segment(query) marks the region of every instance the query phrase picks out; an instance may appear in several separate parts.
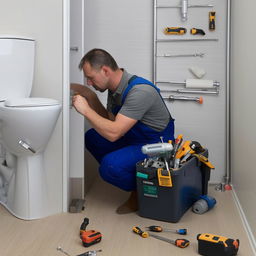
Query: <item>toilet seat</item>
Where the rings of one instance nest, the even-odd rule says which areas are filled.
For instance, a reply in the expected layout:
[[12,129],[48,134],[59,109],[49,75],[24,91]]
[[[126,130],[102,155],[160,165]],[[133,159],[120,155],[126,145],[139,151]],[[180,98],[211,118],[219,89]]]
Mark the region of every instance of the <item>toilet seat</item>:
[[59,105],[59,103],[57,100],[46,98],[12,98],[14,99],[9,99],[4,102],[4,105],[5,107],[20,108],[18,107],[22,108],[37,107],[48,106]]

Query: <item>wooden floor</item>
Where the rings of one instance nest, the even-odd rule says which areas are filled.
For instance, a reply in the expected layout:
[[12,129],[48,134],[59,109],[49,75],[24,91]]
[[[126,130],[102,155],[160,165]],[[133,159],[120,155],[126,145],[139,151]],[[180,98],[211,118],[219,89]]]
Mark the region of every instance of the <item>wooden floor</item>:
[[[189,256],[198,255],[197,250],[197,241],[196,236],[200,233],[211,233],[232,238],[239,238],[240,241],[239,256],[252,256],[254,255],[250,247],[248,239],[241,222],[238,212],[234,203],[231,191],[219,192],[210,187],[208,194],[216,198],[217,204],[214,209],[202,215],[198,215],[189,210],[177,224],[170,223],[152,220],[140,217],[135,213],[124,215],[117,215],[114,210],[127,198],[128,194],[100,180],[97,180],[87,195],[86,200],[85,211],[78,214],[70,214],[68,213],[51,216],[40,220],[30,221],[23,221],[16,218],[11,215],[0,205],[0,256],[58,256],[65,255],[55,249],[60,246],[72,256],[74,256],[90,250],[103,249],[96,255],[109,256],[153,256],[160,255]],[[135,234],[131,231],[132,227],[136,225],[142,227],[154,224],[175,229],[184,228],[188,228],[188,234],[185,238],[190,240],[190,246],[184,249],[178,248],[168,243],[151,238],[143,238]],[[79,228],[85,216],[90,219],[89,229],[95,229],[101,231],[103,238],[101,242],[88,248],[83,247],[79,238]],[[165,232],[160,234],[175,240],[180,235]]]

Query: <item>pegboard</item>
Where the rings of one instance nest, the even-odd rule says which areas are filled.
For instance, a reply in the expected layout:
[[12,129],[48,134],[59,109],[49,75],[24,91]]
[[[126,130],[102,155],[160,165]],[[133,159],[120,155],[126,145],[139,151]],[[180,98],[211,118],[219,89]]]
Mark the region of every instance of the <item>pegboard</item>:
[[[168,97],[173,95],[203,98],[203,104],[200,104],[196,101],[166,100],[166,103],[172,115],[175,119],[175,136],[182,133],[185,140],[196,140],[209,150],[209,159],[215,165],[215,169],[211,173],[211,183],[218,183],[222,181],[226,173],[228,154],[227,146],[228,130],[228,112],[229,92],[227,63],[229,47],[228,46],[228,0],[188,0],[187,16],[187,20],[182,20],[182,1],[172,0],[154,0],[154,38],[153,42],[154,68],[154,82],[160,89],[163,97]],[[171,84],[167,82],[183,82],[187,79],[200,79],[213,80],[220,83],[218,93],[207,94],[207,92],[187,93],[169,92],[170,90],[174,91],[178,89],[186,89],[184,85],[180,84]],[[172,34],[165,34],[164,31],[166,27],[181,27],[186,29],[186,33],[178,35]],[[209,12],[215,12],[215,30],[209,30]],[[189,69],[196,67],[205,72],[205,75],[201,78],[196,77]],[[196,34],[194,35],[189,32],[193,28],[202,29],[206,35]],[[168,57],[165,55],[172,55]]]

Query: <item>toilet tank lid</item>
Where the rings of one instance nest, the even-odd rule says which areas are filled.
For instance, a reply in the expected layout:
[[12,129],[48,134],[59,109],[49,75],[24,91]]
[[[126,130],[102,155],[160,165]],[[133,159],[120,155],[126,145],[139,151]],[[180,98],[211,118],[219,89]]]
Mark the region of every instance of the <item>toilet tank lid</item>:
[[7,107],[35,107],[46,106],[59,105],[59,103],[57,100],[46,98],[12,98],[14,99],[9,99],[4,102],[4,105]]
[[19,35],[12,35],[0,34],[0,39],[11,39],[24,40],[35,41],[35,39],[25,36]]

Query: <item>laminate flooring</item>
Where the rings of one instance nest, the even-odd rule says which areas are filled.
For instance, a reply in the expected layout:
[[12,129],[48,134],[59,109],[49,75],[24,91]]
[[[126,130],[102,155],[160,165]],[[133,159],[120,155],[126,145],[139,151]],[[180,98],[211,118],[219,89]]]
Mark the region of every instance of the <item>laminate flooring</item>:
[[[92,250],[102,249],[102,252],[97,253],[98,256],[148,256],[163,255],[186,256],[198,255],[197,251],[198,245],[197,238],[197,234],[202,233],[211,233],[228,237],[240,240],[239,256],[254,256],[254,255],[233,198],[232,191],[221,192],[215,191],[214,187],[209,186],[209,194],[217,199],[217,205],[211,210],[204,214],[200,215],[194,213],[190,210],[187,211],[178,223],[171,223],[153,220],[141,217],[136,213],[121,215],[115,214],[115,209],[127,199],[129,194],[104,182],[100,179],[97,179],[86,196],[85,210],[81,213],[62,213],[47,217],[43,219],[30,221],[23,221],[12,216],[4,207],[0,206],[0,256],[60,256],[64,254],[56,250],[59,245],[72,256],[78,255],[84,252]],[[162,241],[157,240],[151,237],[147,238],[143,238],[132,232],[132,226],[139,226],[142,228],[151,225],[160,225],[164,227],[173,229],[186,228],[188,231],[188,235],[184,236],[169,232],[164,232],[158,234],[171,239],[183,237],[190,241],[189,247],[182,249]],[[88,217],[90,221],[88,228],[98,230],[102,233],[103,237],[101,242],[90,247],[86,248],[82,246],[79,236],[79,229],[84,217]]]

